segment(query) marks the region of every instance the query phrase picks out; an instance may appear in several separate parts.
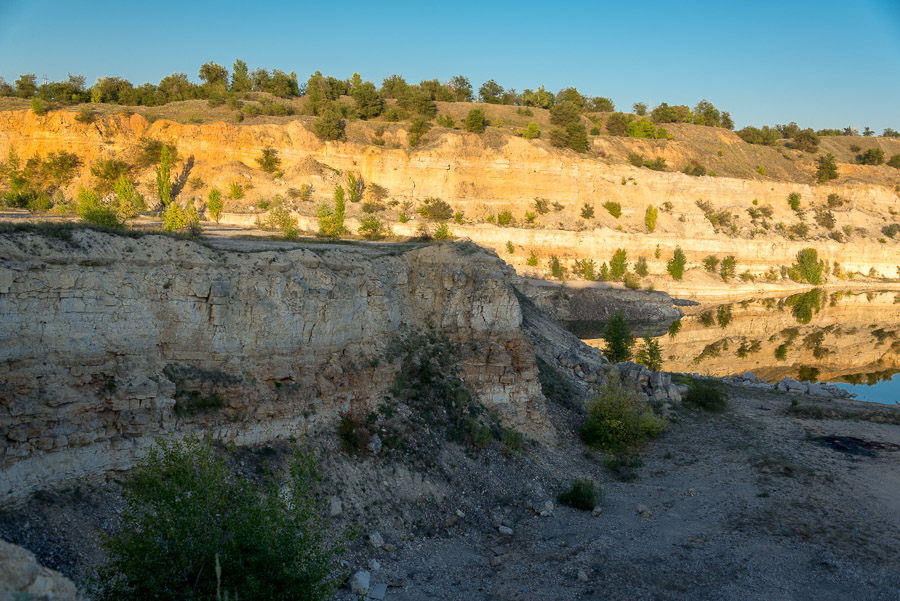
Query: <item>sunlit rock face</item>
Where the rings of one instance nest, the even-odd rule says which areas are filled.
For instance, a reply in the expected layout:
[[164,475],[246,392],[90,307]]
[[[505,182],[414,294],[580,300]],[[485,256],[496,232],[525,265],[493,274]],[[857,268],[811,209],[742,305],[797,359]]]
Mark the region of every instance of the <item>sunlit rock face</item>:
[[[0,158],[13,148],[22,159],[64,150],[78,154],[83,165],[68,189],[68,197],[94,182],[89,168],[98,158],[134,161],[142,139],[155,139],[175,145],[182,160],[173,176],[190,162],[189,176],[226,191],[233,181],[248,186],[244,202],[229,202],[225,222],[253,224],[257,217],[251,210],[258,201],[287,196],[290,188],[311,184],[313,201],[328,200],[350,172],[387,189],[392,200],[418,202],[430,197],[442,198],[466,216],[462,224],[453,224],[453,232],[494,250],[522,273],[548,273],[547,262],[555,255],[569,269],[576,258],[607,262],[617,248],[627,249],[632,263],[640,256],[647,258],[650,275],[666,275],[666,263],[677,245],[687,254],[688,268],[698,267],[708,254],[735,255],[740,270],[759,274],[791,264],[799,250],[813,245],[830,266],[836,261],[847,271],[897,276],[898,239],[883,237],[884,244],[875,242],[900,209],[897,170],[887,166],[853,165],[847,150],[830,149],[843,157],[840,183],[812,184],[814,163],[805,157],[786,157],[775,149],[745,144],[732,132],[716,128],[672,124],[675,140],[664,142],[602,136],[593,141],[594,155],[584,155],[494,131],[484,135],[434,129],[427,144],[408,149],[404,129],[386,133],[386,147],[356,141],[322,142],[302,118],[276,124],[240,125],[222,122],[193,125],[161,119],[151,122],[138,114],[98,115],[94,123],[78,123],[75,111],[55,111],[40,117],[29,111],[1,111],[0,116]],[[692,160],[702,160],[711,170],[720,153],[731,157],[732,177],[691,177],[679,171]],[[666,158],[671,170],[660,172],[635,168],[623,160],[631,151]],[[840,194],[846,204],[834,209],[835,231],[818,225],[812,214],[826,207],[829,194]],[[277,179],[256,168],[263,148],[277,149],[284,173]],[[697,205],[699,200],[728,215],[728,226],[714,227]],[[679,295],[692,293],[695,287],[668,279],[653,285]],[[654,232],[647,232],[644,215],[649,204],[661,209]],[[497,227],[483,221],[509,210],[513,227]],[[799,217],[786,202],[789,194],[800,193],[806,217]],[[398,234],[416,234],[420,225],[413,214],[412,223],[393,223]],[[887,157],[900,152],[900,140],[879,138]],[[152,167],[134,170],[139,182],[154,180]],[[607,202],[620,203],[621,216],[615,219],[602,207]],[[770,177],[758,178],[753,173],[758,160],[766,164]],[[547,213],[534,214],[534,198],[547,199]],[[796,237],[787,230],[804,223],[809,234]],[[358,225],[358,208],[348,207],[349,224]],[[848,229],[852,230],[841,243],[828,236]],[[536,267],[526,265],[531,251],[540,260]],[[314,216],[315,203],[305,203],[306,217]],[[594,217],[582,217],[584,205],[592,206]],[[751,217],[751,212],[766,209],[770,217]],[[515,253],[505,253],[507,242],[517,247]],[[141,190],[153,198],[153,185]]]
[[[784,297],[756,298],[733,303],[686,308],[688,315],[670,329],[670,334],[659,337],[666,370],[721,376],[750,372],[774,382],[786,376],[827,381],[865,382],[883,377],[900,369],[900,291],[843,292],[814,289],[808,292]],[[587,343],[603,348],[603,340],[591,340]]]
[[399,334],[432,330],[460,344],[460,374],[482,404],[496,411],[503,423],[541,441],[553,437],[544,414],[533,346],[523,336],[521,309],[510,283],[511,271],[501,260],[473,245],[435,245],[400,254],[326,250],[243,253],[214,250],[191,242],[153,235],[135,239],[86,231],[76,232],[70,242],[35,234],[4,234],[0,241],[0,500],[20,497],[34,489],[85,475],[129,467],[154,438],[208,431],[223,442],[252,443],[332,427],[340,411],[371,411],[388,390],[400,365],[386,351]]

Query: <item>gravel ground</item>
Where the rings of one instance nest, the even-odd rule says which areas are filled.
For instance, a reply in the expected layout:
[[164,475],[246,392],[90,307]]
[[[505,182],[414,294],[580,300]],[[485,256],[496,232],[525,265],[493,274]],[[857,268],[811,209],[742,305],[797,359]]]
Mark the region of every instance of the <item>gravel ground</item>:
[[[386,601],[446,600],[575,599],[805,600],[840,599],[897,601],[900,581],[900,409],[888,407],[872,412],[871,406],[849,401],[820,401],[798,398],[801,407],[827,407],[828,420],[787,413],[792,396],[733,387],[729,410],[718,415],[680,408],[665,434],[642,449],[643,462],[634,481],[619,482],[602,466],[600,453],[586,453],[575,435],[576,412],[553,405],[553,421],[561,433],[554,449],[527,446],[523,454],[503,453],[497,444],[475,456],[452,444],[443,445],[437,456],[347,456],[329,433],[308,442],[321,458],[323,495],[341,499],[342,510],[332,523],[336,531],[352,523],[362,532],[343,559],[346,576],[367,568],[373,558],[381,565],[371,571],[372,583],[387,584]],[[36,495],[25,507],[0,513],[0,537],[35,551],[41,561],[81,582],[101,559],[98,530],[111,527],[121,505],[114,482],[98,482]],[[556,504],[556,494],[582,476],[602,484],[604,496],[600,516]],[[246,449],[240,459],[249,472],[257,461],[282,461],[286,446],[261,454]],[[554,502],[553,514],[542,517],[528,507]],[[386,544],[375,549],[368,537],[377,531]],[[336,599],[355,599],[348,587],[341,588]],[[508,526],[514,534],[500,534],[497,524]]]

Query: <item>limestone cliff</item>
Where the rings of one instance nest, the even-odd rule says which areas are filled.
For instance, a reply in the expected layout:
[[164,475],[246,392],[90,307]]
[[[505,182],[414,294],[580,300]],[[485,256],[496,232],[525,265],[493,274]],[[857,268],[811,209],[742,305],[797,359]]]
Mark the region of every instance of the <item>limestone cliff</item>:
[[533,347],[523,335],[521,309],[510,284],[511,271],[496,257],[472,245],[436,245],[409,251],[334,249],[244,253],[212,249],[193,242],[153,235],[131,238],[78,229],[69,241],[32,233],[3,234],[0,241],[0,500],[15,500],[38,488],[85,475],[129,467],[153,438],[210,430],[219,440],[248,443],[301,434],[313,428],[331,427],[340,411],[372,409],[392,382],[399,365],[386,359],[388,344],[401,333],[432,328],[461,344],[461,375],[483,404],[497,412],[504,423],[542,441],[552,435],[545,418]]
[[[627,151],[653,153],[684,162],[691,137],[714,136],[704,144],[712,162],[726,152],[750,160],[758,148],[742,142],[733,132],[693,126],[678,133],[681,140],[669,143],[597,137],[588,156],[557,149],[541,140],[530,141],[493,130],[481,136],[436,127],[422,147],[406,148],[406,131],[396,124],[385,134],[386,146],[376,146],[359,141],[322,142],[311,132],[307,118],[251,125],[217,122],[195,125],[163,120],[149,122],[139,114],[102,115],[90,124],[77,122],[74,112],[57,111],[40,118],[29,111],[0,111],[0,157],[14,148],[21,158],[62,150],[76,153],[84,163],[80,176],[69,189],[93,183],[87,167],[98,158],[132,159],[142,137],[174,144],[183,160],[176,175],[203,180],[200,188],[184,190],[181,197],[196,196],[202,202],[211,186],[227,191],[232,182],[243,184],[247,192],[243,201],[228,200],[227,211],[245,211],[247,217],[233,216],[231,222],[255,223],[255,203],[288,197],[291,187],[312,185],[313,200],[330,199],[335,185],[343,183],[347,173],[357,173],[365,182],[386,188],[389,200],[416,202],[439,196],[464,215],[462,224],[451,224],[453,231],[497,252],[523,273],[544,274],[547,259],[556,254],[568,268],[579,257],[607,261],[616,248],[627,248],[632,258],[645,256],[651,274],[662,274],[675,246],[683,247],[691,269],[709,254],[736,255],[739,268],[757,274],[792,263],[799,249],[813,245],[830,263],[839,262],[845,270],[896,277],[898,244],[880,233],[900,210],[900,172],[892,167],[840,164],[842,178],[836,183],[810,185],[810,158],[797,151],[765,149],[773,162],[804,163],[803,178],[793,181],[760,176],[748,168],[746,177],[692,177],[676,171],[659,172],[631,166],[623,160]],[[256,161],[267,146],[278,150],[284,176],[277,178],[258,169]],[[830,194],[838,194],[847,202],[833,209],[834,229],[818,225],[812,213],[827,208]],[[400,234],[416,233],[421,224],[413,211],[411,224],[398,223],[398,207],[379,214]],[[715,229],[696,203],[708,200],[716,211],[725,211],[731,227]],[[661,208],[655,232],[647,232],[643,216],[648,204]],[[293,207],[314,228],[315,203],[300,203]],[[152,170],[136,173],[151,201],[154,191]],[[509,210],[513,227],[496,227],[485,220]],[[554,209],[528,217],[535,197],[545,198]],[[801,194],[803,214],[792,212],[786,200],[790,193]],[[878,138],[888,156],[900,152],[900,141]],[[347,213],[354,228],[363,214],[359,204],[349,204]],[[620,203],[623,213],[616,219],[601,207],[606,202]],[[540,259],[536,269],[525,265],[531,251]],[[806,227],[808,234],[791,234],[791,226]],[[582,217],[585,205],[592,206],[593,217]],[[752,211],[764,211],[769,217],[750,217]],[[504,253],[508,241],[517,252]],[[358,122],[355,129],[372,127]]]

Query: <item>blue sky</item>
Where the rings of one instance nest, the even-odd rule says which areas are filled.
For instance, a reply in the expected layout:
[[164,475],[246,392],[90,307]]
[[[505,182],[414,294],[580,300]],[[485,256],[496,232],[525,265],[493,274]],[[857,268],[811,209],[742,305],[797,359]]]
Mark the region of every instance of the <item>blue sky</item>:
[[57,81],[69,73],[86,75],[89,84],[99,76],[120,75],[136,84],[157,81],[174,72],[185,72],[196,82],[199,65],[211,60],[229,67],[239,57],[251,66],[296,71],[302,81],[315,70],[344,79],[356,72],[380,85],[382,78],[396,72],[413,81],[465,74],[476,88],[488,78],[519,91],[543,85],[555,91],[574,84],[583,94],[609,97],[625,111],[636,101],[692,105],[704,97],[732,114],[737,126],[794,122],[815,128],[869,125],[879,133],[886,127],[900,127],[900,0],[711,2],[641,2],[499,3],[462,1],[457,3],[399,2],[194,2],[161,0],[152,3],[0,0],[0,76],[10,82],[28,71]]

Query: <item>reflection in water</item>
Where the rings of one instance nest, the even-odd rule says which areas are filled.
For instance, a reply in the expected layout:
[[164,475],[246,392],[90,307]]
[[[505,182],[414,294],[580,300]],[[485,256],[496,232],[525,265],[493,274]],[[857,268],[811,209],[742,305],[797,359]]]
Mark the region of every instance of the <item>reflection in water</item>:
[[[689,314],[670,325],[667,333],[656,338],[662,350],[663,370],[722,376],[751,372],[770,381],[776,381],[788,376],[803,380],[844,382],[849,385],[884,382],[900,371],[900,291],[872,291],[864,293],[849,291],[827,292],[821,289],[813,289],[807,292],[783,297],[754,298],[716,306],[699,306],[688,309]],[[593,339],[587,343],[603,348],[603,340]]]

